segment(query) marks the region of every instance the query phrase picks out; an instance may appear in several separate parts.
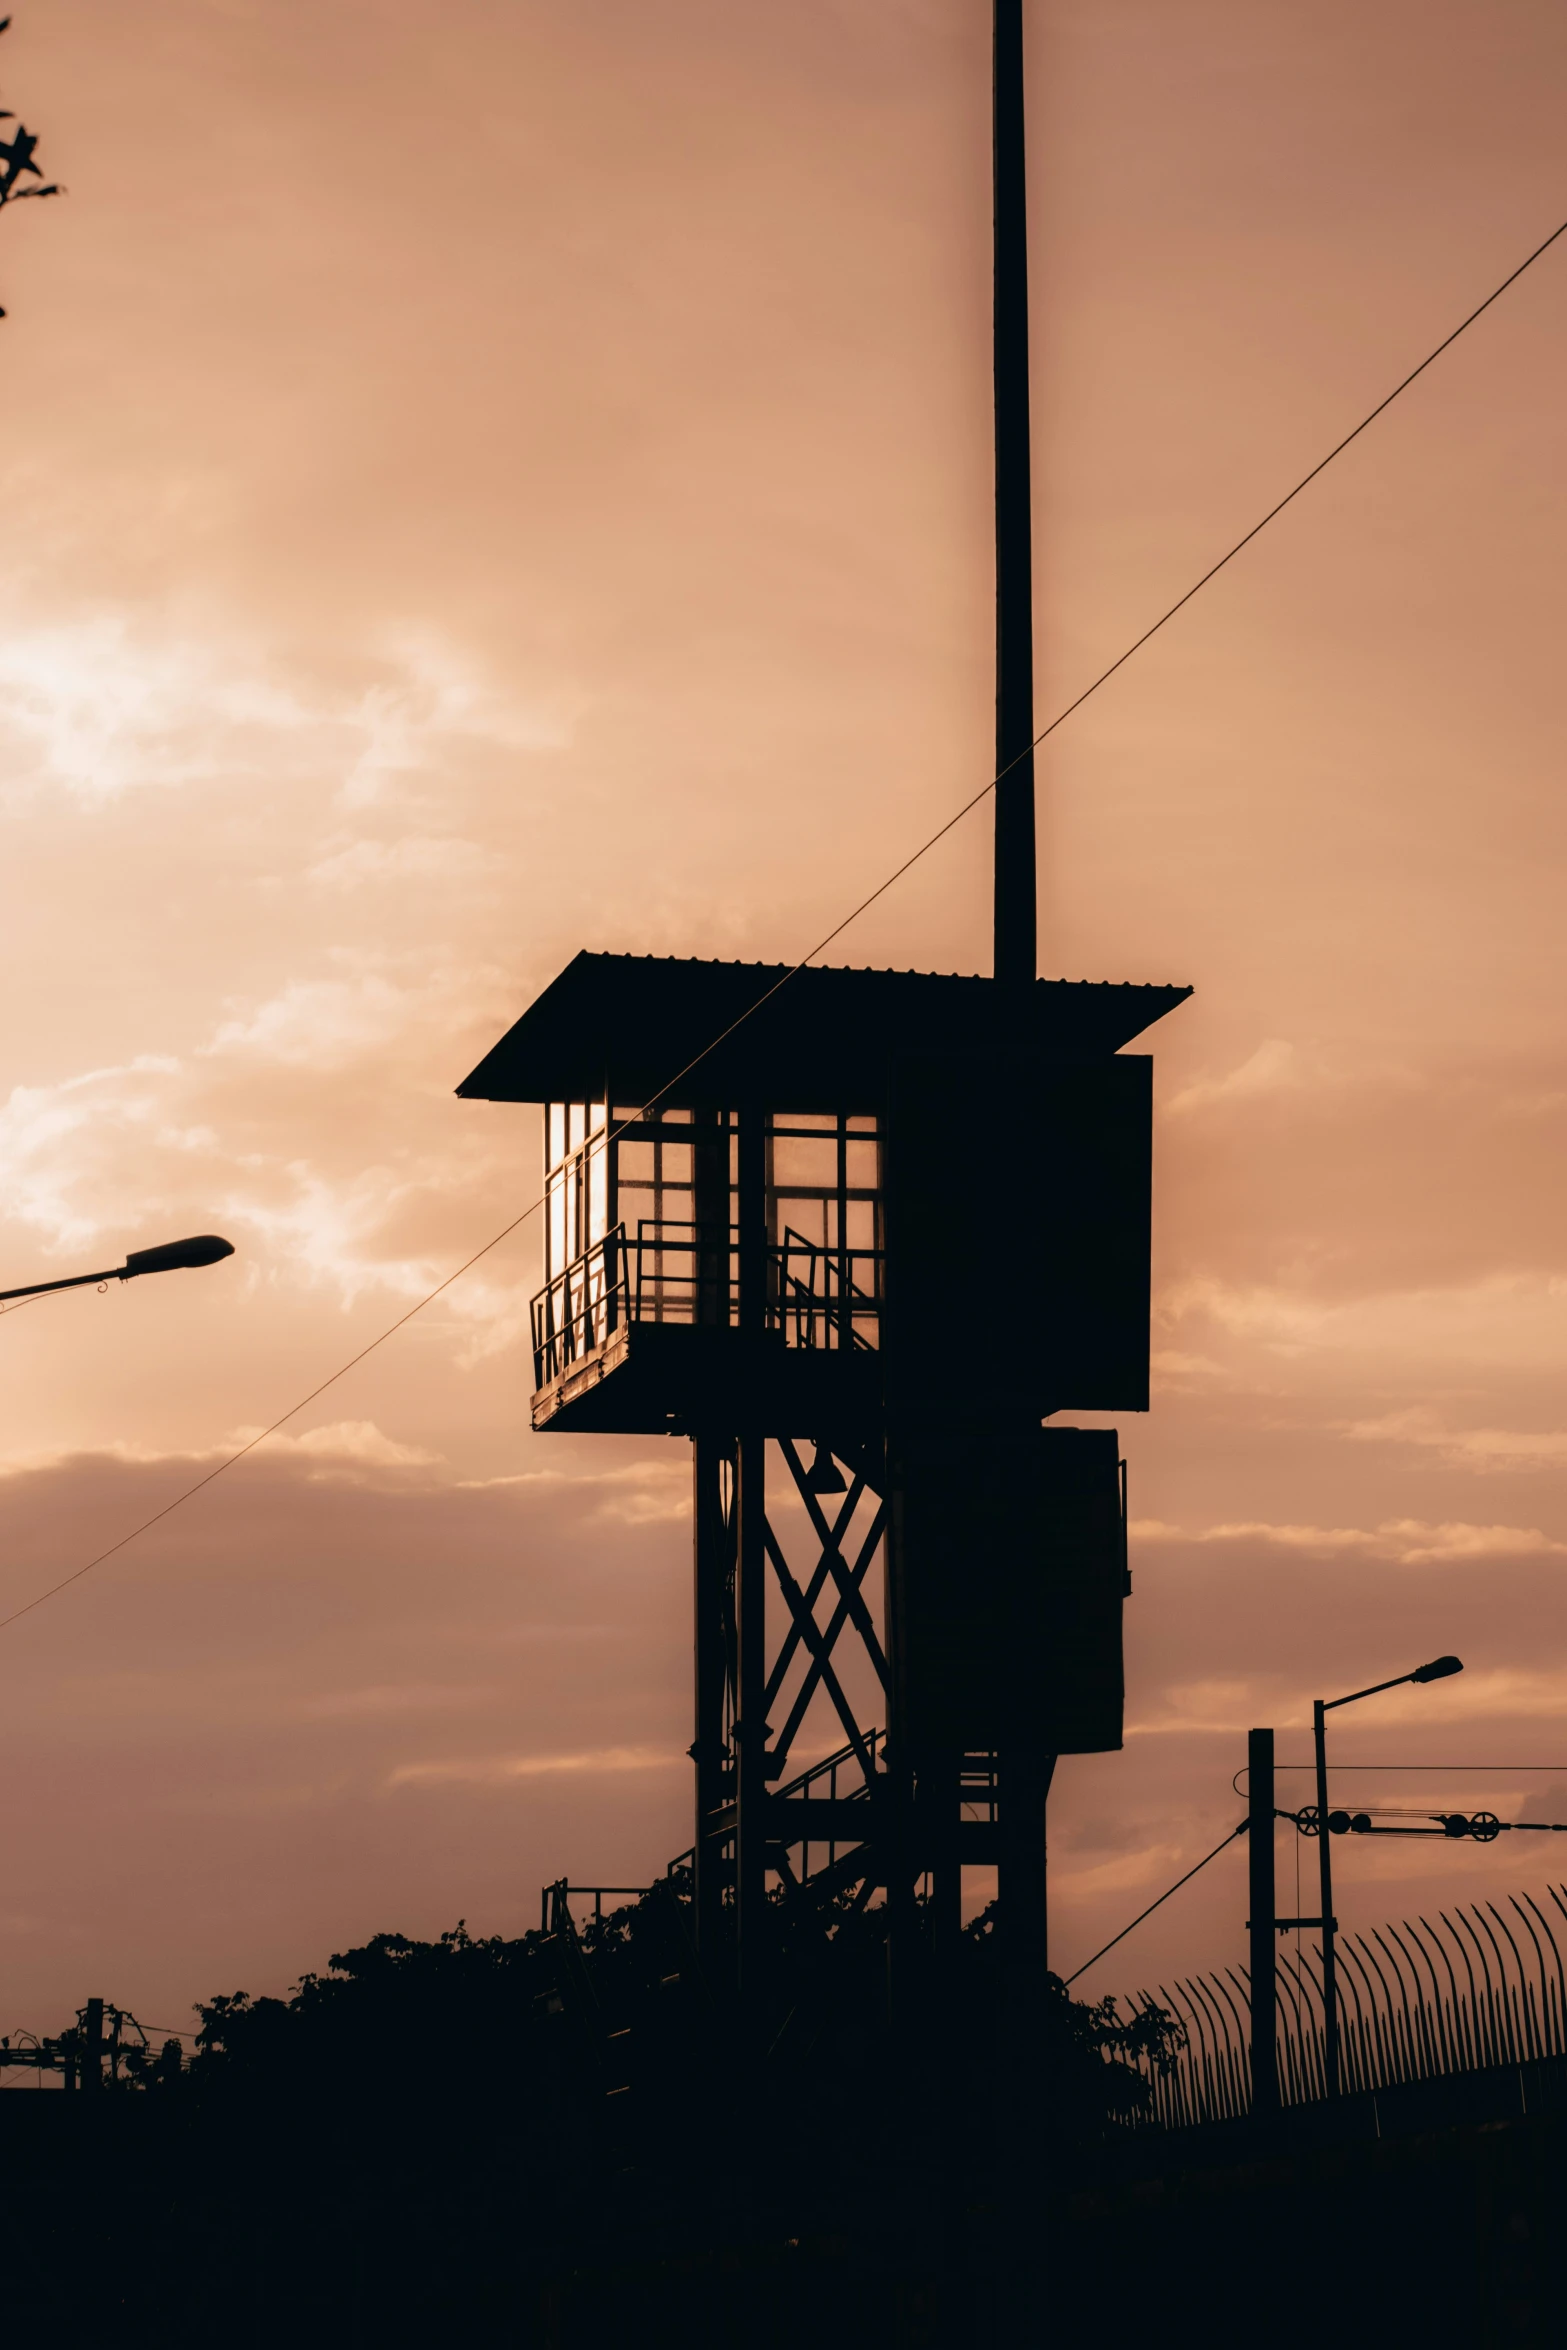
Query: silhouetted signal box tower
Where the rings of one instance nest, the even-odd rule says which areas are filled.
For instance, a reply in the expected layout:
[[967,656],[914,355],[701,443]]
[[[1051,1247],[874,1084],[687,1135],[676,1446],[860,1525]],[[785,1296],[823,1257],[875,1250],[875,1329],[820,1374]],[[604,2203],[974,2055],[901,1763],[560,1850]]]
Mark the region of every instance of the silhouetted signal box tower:
[[689,1437],[694,1452],[694,1871],[698,1933],[707,1960],[750,1979],[767,1970],[775,1903],[886,1895],[916,1935],[956,1929],[964,1864],[999,1866],[1002,1907],[1023,1946],[1044,1945],[1044,1796],[1055,1756],[1121,1744],[1121,1614],[1126,1578],[1124,1487],[1115,1432],[1045,1425],[1063,1410],[1145,1410],[1148,1390],[1151,1062],[1121,1051],[1190,992],[1182,987],[1037,982],[1022,988],[980,978],[582,955],[576,957],[458,1089],[464,1097],[544,1105],[545,1279],[532,1307],[534,1429]]

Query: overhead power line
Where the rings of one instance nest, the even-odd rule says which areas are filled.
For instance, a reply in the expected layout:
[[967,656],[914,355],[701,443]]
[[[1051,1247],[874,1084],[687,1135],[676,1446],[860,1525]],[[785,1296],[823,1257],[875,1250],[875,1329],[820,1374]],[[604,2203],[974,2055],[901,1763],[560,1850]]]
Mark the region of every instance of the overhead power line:
[[[823,952],[995,791],[997,784],[1052,735],[1135,656],[1274,521],[1567,232],[1565,219],[1191,586],[1041,729],[1027,747],[998,771],[750,1005],[640,1107],[643,1115]],[[424,1296],[262,1430],[113,1543],[0,1620],[1,1632],[114,1557],[241,1462],[384,1344],[538,1212],[545,1202],[542,1193]]]
[[[1377,1772],[1394,1773],[1434,1773],[1456,1778],[1467,1772],[1526,1773],[1530,1772],[1552,1774],[1567,1773],[1567,1763],[1541,1762],[1501,1764],[1460,1761],[1439,1764],[1339,1762],[1335,1759],[1331,1767],[1334,1776]],[[1275,1771],[1315,1772],[1315,1761],[1300,1762],[1275,1762]],[[1244,1767],[1232,1777],[1232,1785],[1239,1796],[1247,1791],[1239,1782],[1248,1780],[1249,1774]]]

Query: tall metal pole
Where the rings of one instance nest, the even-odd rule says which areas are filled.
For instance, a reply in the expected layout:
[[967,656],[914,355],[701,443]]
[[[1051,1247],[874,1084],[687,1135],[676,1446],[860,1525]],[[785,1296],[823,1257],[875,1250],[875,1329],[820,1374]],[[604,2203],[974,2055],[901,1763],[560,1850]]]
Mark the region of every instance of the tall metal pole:
[[1250,1927],[1249,1931],[1252,2112],[1258,2116],[1274,2113],[1279,2105],[1276,2041],[1276,2005],[1275,1772],[1274,1731],[1270,1728],[1252,1728],[1248,1736]]
[[1313,1726],[1318,1824],[1320,1902],[1323,1966],[1325,2095],[1335,2098],[1339,2092],[1339,2063],[1335,1933],[1331,1873],[1331,1842],[1329,1829],[1328,1790],[1325,1744],[1325,1701],[1318,1699],[1313,1705]]
[[[1030,401],[1023,0],[993,0],[993,361],[996,559],[996,753],[994,911],[994,977],[1014,999],[1033,986],[1037,971],[1035,848]],[[1036,1750],[1026,1733],[1006,1746],[1001,1755],[999,1903],[1011,1954],[1009,1965],[1021,2014],[1030,2013],[1047,1960],[1045,1806],[1054,1759]]]
[[993,31],[993,334],[996,560],[996,732],[994,974],[1007,986],[1030,987],[1037,974],[1031,489],[1026,156],[1022,0],[994,0]]

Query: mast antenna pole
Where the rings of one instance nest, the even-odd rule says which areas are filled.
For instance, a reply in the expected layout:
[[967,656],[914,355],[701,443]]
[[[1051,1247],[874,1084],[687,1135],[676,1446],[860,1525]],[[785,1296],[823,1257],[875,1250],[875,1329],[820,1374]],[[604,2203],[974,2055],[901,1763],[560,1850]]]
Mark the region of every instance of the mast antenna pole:
[[1030,987],[1037,974],[1031,484],[1026,154],[1022,0],[993,0],[993,341],[996,577],[996,770],[1000,778],[995,793],[994,975],[1008,986]]

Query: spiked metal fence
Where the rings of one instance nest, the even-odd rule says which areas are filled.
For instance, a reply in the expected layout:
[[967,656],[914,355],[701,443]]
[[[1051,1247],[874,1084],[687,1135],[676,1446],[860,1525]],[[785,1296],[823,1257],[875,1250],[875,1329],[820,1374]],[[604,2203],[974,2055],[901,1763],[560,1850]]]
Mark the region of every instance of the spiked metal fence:
[[[1542,1900],[1523,1895],[1337,1937],[1342,2092],[1352,2094],[1567,2054],[1567,1890],[1548,1886]],[[1123,2004],[1135,2012],[1158,2006],[1179,2019],[1187,2038],[1169,2071],[1144,2063],[1152,2100],[1145,2122],[1168,2129],[1245,2116],[1251,2105],[1248,1971],[1242,1966],[1139,1991]],[[1321,1946],[1285,1943],[1279,1951],[1277,2025],[1279,2086],[1284,2104],[1301,2105],[1324,2096]]]

